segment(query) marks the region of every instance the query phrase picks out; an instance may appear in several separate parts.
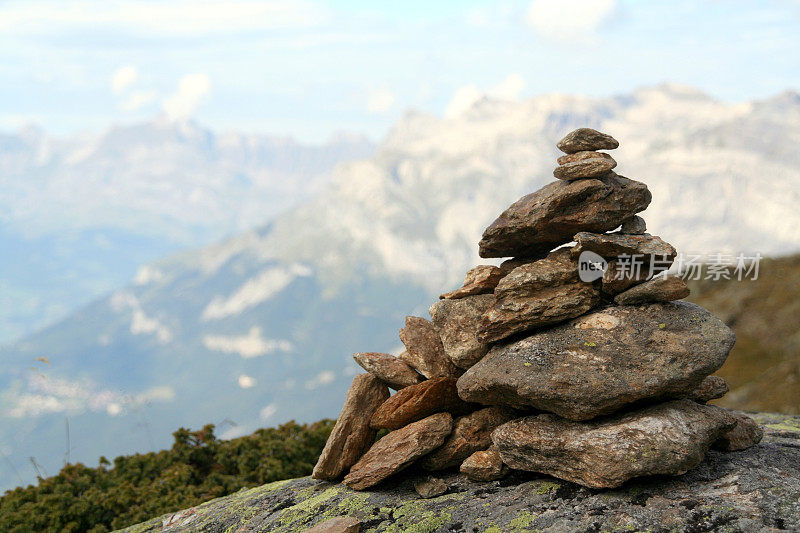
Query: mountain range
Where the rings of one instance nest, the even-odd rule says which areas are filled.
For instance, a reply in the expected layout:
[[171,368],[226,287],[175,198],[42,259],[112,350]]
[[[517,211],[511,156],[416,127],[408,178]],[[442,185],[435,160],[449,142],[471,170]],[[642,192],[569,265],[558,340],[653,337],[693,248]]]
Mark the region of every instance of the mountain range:
[[[315,194],[261,226],[211,245],[172,255],[141,267],[130,283],[93,302],[63,320],[2,349],[0,422],[2,487],[30,481],[37,468],[55,471],[64,459],[94,462],[102,454],[110,456],[166,446],[174,428],[214,422],[224,437],[240,436],[259,426],[292,419],[307,421],[336,416],[341,398],[357,369],[350,356],[357,351],[399,351],[397,332],[407,314],[424,316],[437,295],[458,285],[469,266],[488,262],[477,257],[477,242],[484,227],[511,202],[553,180],[557,139],[576,127],[589,126],[611,133],[622,144],[614,154],[618,173],[648,183],[654,201],[643,215],[651,232],[674,244],[680,251],[707,255],[740,252],[779,255],[800,251],[800,151],[800,95],[790,92],[756,102],[728,104],[684,86],[660,85],[605,99],[551,94],[519,102],[483,98],[459,115],[445,118],[421,112],[407,112],[370,157],[339,164],[330,181]],[[202,211],[176,193],[177,210]]]

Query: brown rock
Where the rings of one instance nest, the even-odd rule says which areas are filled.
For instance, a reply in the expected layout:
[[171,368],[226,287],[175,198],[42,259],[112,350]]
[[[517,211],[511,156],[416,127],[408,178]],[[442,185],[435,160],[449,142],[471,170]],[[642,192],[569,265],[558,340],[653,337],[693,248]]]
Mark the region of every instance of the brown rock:
[[665,276],[661,275],[625,291],[615,297],[615,302],[619,305],[632,305],[650,302],[667,302],[682,299],[686,297],[690,294],[690,290],[684,281],[679,277],[671,275]]
[[368,372],[387,384],[392,388],[396,390],[422,382],[425,378],[417,372],[401,359],[386,353],[367,352],[365,353],[357,353],[353,356],[356,362]]
[[596,152],[578,152],[581,154],[595,154],[595,157],[584,157],[571,162],[567,162],[559,165],[553,172],[554,176],[559,179],[564,180],[583,179],[601,176],[605,174],[616,167],[616,162],[607,154],[600,154]]
[[441,446],[453,429],[453,417],[448,413],[438,413],[397,430],[391,432],[376,442],[351,469],[349,473],[344,479],[345,485],[355,490],[363,490],[376,484],[393,474],[402,470],[421,457]]
[[517,419],[502,426],[493,433],[492,439],[504,462],[512,468],[547,474],[593,488],[609,488],[618,487],[631,478],[659,474],[680,475],[700,464],[712,444],[727,430],[734,426],[735,421],[724,409],[703,405],[687,400],[677,400],[635,411],[587,422],[574,422],[547,414]]
[[398,356],[426,378],[456,376],[460,373],[447,356],[438,333],[432,323],[420,317],[407,316],[405,326],[399,331],[400,338],[407,350]]
[[583,151],[589,151],[607,149],[614,149],[619,146],[619,142],[611,136],[590,128],[579,128],[569,133],[557,143],[557,147],[563,152],[568,154],[572,154]]
[[462,463],[459,471],[469,479],[475,481],[492,481],[500,479],[506,476],[508,472],[508,467],[504,464],[500,455],[494,446],[488,450],[475,452]]
[[643,283],[650,277],[649,265],[645,265],[641,268],[627,268],[616,261],[610,261],[607,266],[602,278],[602,292],[606,294],[612,295],[620,293],[628,289],[633,286]]
[[637,215],[630,218],[622,222],[621,227],[619,232],[623,234],[646,234],[646,225],[645,220],[641,217]]
[[709,375],[721,367],[734,343],[735,335],[726,325],[705,309],[686,301],[638,306],[609,307],[542,331],[507,345],[497,346],[458,380],[458,395],[468,402],[545,410],[573,420],[587,420],[599,415],[608,414],[636,401],[686,397]]
[[599,288],[592,284],[580,281],[576,262],[571,258],[569,248],[564,248],[550,253],[546,258],[519,266],[502,279],[495,290],[496,304],[483,314],[478,332],[478,339],[485,343],[494,342],[516,333],[559,322],[584,314],[600,302]]
[[536,257],[572,240],[574,235],[582,231],[604,232],[616,228],[621,222],[647,207],[651,200],[651,194],[645,185],[610,172],[602,177],[570,181],[556,181],[520,199],[503,212],[484,232],[478,248],[481,257]]
[[763,436],[764,432],[763,428],[751,418],[741,413],[729,413],[736,419],[736,425],[731,429],[723,433],[720,437],[714,444],[714,448],[724,451],[740,451],[754,446],[760,442]]
[[489,407],[456,419],[453,432],[441,447],[420,461],[420,467],[429,470],[442,470],[459,465],[474,452],[487,449],[491,444],[491,434],[494,429],[512,419],[515,415],[511,410],[498,407]]
[[413,484],[415,490],[419,496],[425,499],[433,498],[445,494],[448,490],[448,485],[441,479],[429,476],[422,479],[415,480]]
[[341,412],[320,456],[313,470],[312,478],[332,481],[337,479],[369,449],[375,439],[376,431],[369,426],[370,418],[377,408],[389,398],[389,391],[385,384],[370,374],[356,375],[348,392]]
[[466,275],[465,281],[462,287],[453,291],[440,295],[440,299],[457,299],[472,295],[491,293],[494,289],[499,281],[504,275],[503,271],[498,267],[491,265],[480,265],[469,270]]
[[721,376],[708,376],[686,397],[700,403],[706,403],[711,400],[721,398],[728,392],[729,388],[727,383]]
[[525,264],[531,263],[538,260],[546,258],[550,253],[549,251],[540,254],[534,257],[518,258],[513,258],[505,260],[500,264],[500,268],[502,272],[504,277],[516,268]]
[[418,384],[403,388],[377,408],[371,416],[369,424],[373,429],[397,429],[410,423],[440,412],[448,412],[456,414],[462,414],[470,411],[474,407],[461,400],[458,395],[455,378],[432,378]]
[[607,259],[616,258],[623,256],[641,256],[649,263],[650,257],[656,257],[659,261],[663,259],[670,262],[676,255],[676,249],[658,237],[647,234],[641,235],[632,235],[615,233],[609,234],[602,234],[587,232],[580,232],[573,236],[577,244],[572,249],[573,256],[576,257],[581,253],[587,250],[594,252]]
[[360,529],[361,523],[357,518],[349,516],[339,516],[325,521],[309,529],[305,530],[305,533],[359,533]]
[[558,164],[562,165],[590,159],[600,158],[612,161],[614,161],[612,157],[606,153],[594,151],[583,151],[561,156],[557,160]]
[[429,310],[433,323],[439,334],[446,354],[457,367],[467,369],[481,359],[488,351],[488,345],[479,341],[476,336],[482,315],[497,301],[493,294],[481,294],[458,299],[441,300],[432,305]]

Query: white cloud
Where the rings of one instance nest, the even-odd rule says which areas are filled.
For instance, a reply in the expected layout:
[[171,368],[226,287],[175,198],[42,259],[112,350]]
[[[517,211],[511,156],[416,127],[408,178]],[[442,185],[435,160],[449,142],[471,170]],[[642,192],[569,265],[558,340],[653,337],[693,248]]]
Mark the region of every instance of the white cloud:
[[237,354],[246,359],[266,355],[277,351],[288,352],[293,349],[292,344],[286,340],[264,339],[261,335],[261,329],[254,325],[246,335],[234,336],[209,335],[204,337],[203,342],[207,349],[230,354]]
[[128,98],[120,104],[120,107],[123,111],[130,112],[136,111],[145,106],[151,103],[155,100],[157,95],[156,91],[150,90],[144,90],[132,92]]
[[210,91],[210,80],[207,74],[192,74],[184,76],[179,82],[178,88],[176,92],[164,100],[162,106],[163,110],[170,119],[175,120],[185,119],[191,117],[194,113],[199,105],[206,99]]
[[144,334],[154,334],[160,343],[164,344],[170,342],[173,338],[171,330],[156,318],[147,315],[137,298],[134,294],[126,291],[121,291],[112,295],[110,302],[113,311],[120,313],[131,311],[131,317],[130,332],[135,335]]
[[265,421],[272,417],[277,411],[277,406],[275,403],[271,403],[261,409],[260,414],[261,421]]
[[111,75],[111,88],[113,93],[119,95],[134,84],[135,84],[139,77],[138,72],[135,66],[129,65],[119,68]]
[[256,385],[256,380],[252,377],[245,374],[238,375],[238,384],[242,389],[246,389],[251,388]]
[[484,91],[480,90],[476,85],[472,84],[464,86],[456,90],[453,97],[445,109],[445,116],[451,118],[458,116],[471,107],[478,101],[485,96],[506,100],[518,100],[526,85],[524,78],[519,73],[512,73],[505,79],[496,85]]
[[369,92],[367,104],[367,111],[371,113],[384,113],[391,109],[395,102],[395,97],[393,93],[387,89],[377,89]]
[[596,30],[609,17],[616,7],[616,0],[532,0],[527,13],[527,22],[536,31],[548,39],[560,41],[567,41],[588,42],[592,41]]
[[324,370],[319,373],[312,379],[305,382],[305,388],[308,390],[313,390],[318,388],[323,385],[333,382],[336,376],[334,372],[329,370]]

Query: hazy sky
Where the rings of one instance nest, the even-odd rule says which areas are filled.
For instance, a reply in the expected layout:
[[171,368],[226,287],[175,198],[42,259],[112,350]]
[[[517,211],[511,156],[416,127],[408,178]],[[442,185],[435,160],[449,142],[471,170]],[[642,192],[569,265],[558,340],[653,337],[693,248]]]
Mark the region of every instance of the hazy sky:
[[92,1],[0,0],[0,130],[12,130],[32,122],[56,133],[102,130],[110,125],[149,119],[161,113],[177,119],[192,117],[213,128],[288,134],[310,141],[323,140],[336,130],[361,131],[379,139],[404,110],[413,107],[437,113],[455,112],[485,92],[510,99],[555,91],[606,96],[665,81],[692,85],[725,100],[752,99],[800,87],[800,0],[750,1],[713,1],[535,0],[499,2],[459,1],[297,1],[291,0],[171,1],[113,0]]

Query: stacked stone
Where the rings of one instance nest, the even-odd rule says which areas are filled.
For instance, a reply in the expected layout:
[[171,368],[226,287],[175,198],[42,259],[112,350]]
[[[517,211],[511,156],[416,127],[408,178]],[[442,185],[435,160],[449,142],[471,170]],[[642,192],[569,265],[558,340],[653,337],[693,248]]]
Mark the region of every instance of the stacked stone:
[[[428,472],[458,467],[470,479],[484,481],[502,478],[510,468],[547,474],[591,487],[615,487],[634,477],[656,474],[681,474],[698,465],[711,447],[729,451],[750,447],[761,439],[761,430],[751,419],[705,403],[727,393],[727,383],[711,374],[721,367],[735,341],[732,330],[705,309],[680,300],[690,293],[681,278],[661,274],[677,255],[673,246],[646,232],[644,220],[636,214],[648,207],[652,197],[646,185],[613,173],[616,161],[603,151],[619,147],[611,136],[583,127],[568,134],[557,145],[564,152],[554,173],[558,180],[510,205],[485,231],[478,247],[482,258],[506,258],[499,266],[481,265],[468,271],[463,287],[444,294],[429,309],[431,320],[408,316],[399,336],[406,350],[397,357],[382,353],[357,353],[354,358],[368,373],[355,377],[341,414],[312,475],[330,482],[342,478],[351,489],[366,489],[412,465]],[[607,267],[600,278],[592,280],[579,275],[578,257],[586,251]],[[631,255],[650,258],[639,271],[620,276],[616,266]],[[432,477],[417,481],[419,493],[430,498],[448,489]],[[378,430],[390,431],[376,442]]]

